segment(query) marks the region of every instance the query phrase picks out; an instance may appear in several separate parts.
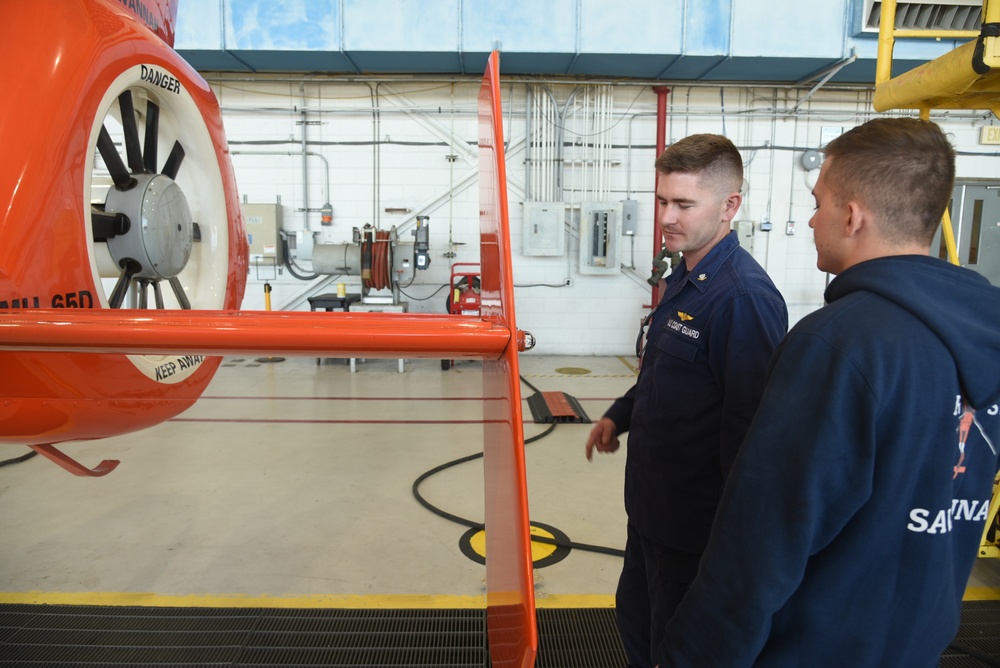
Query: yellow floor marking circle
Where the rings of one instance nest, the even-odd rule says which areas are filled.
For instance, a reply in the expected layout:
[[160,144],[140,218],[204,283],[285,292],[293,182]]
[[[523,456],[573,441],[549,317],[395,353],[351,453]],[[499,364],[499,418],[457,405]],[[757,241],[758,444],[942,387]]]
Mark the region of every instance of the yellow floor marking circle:
[[[557,546],[553,544],[531,541],[531,549],[532,561],[537,562],[552,555],[556,551]],[[551,532],[534,525],[530,525],[530,534],[533,536],[542,536],[551,539],[555,539],[555,537]]]
[[[531,522],[529,529],[531,537],[547,538],[546,542],[531,540],[531,554],[533,566],[539,568],[551,565],[563,560],[570,553],[571,549],[568,545],[570,541],[566,535],[554,527],[539,523]],[[486,564],[486,533],[484,529],[472,528],[461,537],[459,543],[460,549],[467,557],[476,562]],[[559,545],[547,541],[559,541]]]
[[485,536],[486,538],[485,530],[479,530],[469,538],[469,544],[475,553],[476,554],[484,559],[486,555],[486,543]]

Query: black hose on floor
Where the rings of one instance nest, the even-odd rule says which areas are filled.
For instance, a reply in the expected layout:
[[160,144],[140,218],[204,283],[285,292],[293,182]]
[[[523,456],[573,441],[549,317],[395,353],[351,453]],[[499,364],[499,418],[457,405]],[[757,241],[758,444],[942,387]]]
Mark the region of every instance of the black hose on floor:
[[[424,498],[419,491],[419,487],[425,480],[438,473],[452,467],[484,457],[484,453],[479,452],[446,463],[429,470],[419,476],[412,485],[412,493],[415,499],[426,509],[442,518],[467,527],[483,530],[486,525],[453,514],[436,507]],[[624,550],[569,541],[562,541],[549,537],[530,535],[532,541],[555,546],[623,557]],[[552,423],[548,429],[541,433],[525,440],[525,445],[541,439],[554,431],[557,423]],[[521,381],[537,394],[538,390],[521,377]]]
[[2,461],[0,461],[0,467],[7,466],[13,464],[19,463],[30,459],[38,454],[37,451],[32,450],[24,455],[14,458]]

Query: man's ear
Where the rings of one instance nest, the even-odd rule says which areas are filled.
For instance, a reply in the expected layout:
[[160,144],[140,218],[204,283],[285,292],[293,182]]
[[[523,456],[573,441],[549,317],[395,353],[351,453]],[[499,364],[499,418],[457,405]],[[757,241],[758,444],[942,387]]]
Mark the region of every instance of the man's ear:
[[854,237],[864,230],[868,225],[872,224],[870,212],[856,201],[851,201],[847,203],[848,216],[845,224],[844,233],[845,237]]
[[742,195],[738,192],[733,192],[727,195],[723,203],[723,220],[729,222],[735,217],[742,203]]

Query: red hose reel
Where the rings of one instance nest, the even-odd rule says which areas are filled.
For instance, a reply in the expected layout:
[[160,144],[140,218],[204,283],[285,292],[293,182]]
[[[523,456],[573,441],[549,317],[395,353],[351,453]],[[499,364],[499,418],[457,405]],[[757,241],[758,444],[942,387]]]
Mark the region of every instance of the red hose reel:
[[376,229],[366,225],[363,231],[361,248],[362,266],[362,282],[366,292],[371,289],[380,290],[390,287],[391,283],[391,275],[392,255],[390,245],[390,232]]

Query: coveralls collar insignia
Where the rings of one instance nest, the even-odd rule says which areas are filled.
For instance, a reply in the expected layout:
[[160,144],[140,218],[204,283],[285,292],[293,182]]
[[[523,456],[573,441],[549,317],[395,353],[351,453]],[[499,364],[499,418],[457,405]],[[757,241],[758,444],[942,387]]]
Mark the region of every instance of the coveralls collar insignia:
[[703,292],[707,290],[714,276],[731,255],[740,246],[736,231],[732,231],[712,248],[706,256],[700,261],[696,267],[690,269],[686,280]]

